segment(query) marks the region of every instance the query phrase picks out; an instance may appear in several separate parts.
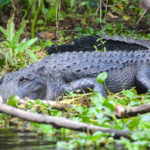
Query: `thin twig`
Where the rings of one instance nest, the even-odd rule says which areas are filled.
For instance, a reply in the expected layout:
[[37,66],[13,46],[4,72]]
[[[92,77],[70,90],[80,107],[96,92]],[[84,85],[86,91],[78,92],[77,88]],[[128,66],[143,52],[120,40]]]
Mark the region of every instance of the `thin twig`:
[[137,22],[136,25],[138,24],[145,14],[147,12],[148,8],[146,8],[141,16]]

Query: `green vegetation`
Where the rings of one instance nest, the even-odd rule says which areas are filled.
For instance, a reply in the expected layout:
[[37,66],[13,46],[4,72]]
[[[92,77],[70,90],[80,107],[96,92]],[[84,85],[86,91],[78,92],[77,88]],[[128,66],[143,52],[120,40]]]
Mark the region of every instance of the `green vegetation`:
[[[146,149],[150,144],[149,140],[150,122],[150,114],[145,114],[134,117],[127,118],[117,119],[113,112],[116,106],[120,104],[125,108],[131,108],[135,106],[150,102],[150,95],[148,94],[142,95],[138,95],[134,88],[130,90],[125,90],[118,94],[110,96],[108,99],[103,98],[100,93],[94,92],[95,93],[90,93],[86,95],[74,95],[73,97],[69,96],[64,97],[65,104],[68,98],[69,101],[71,97],[74,100],[71,109],[66,107],[66,111],[60,111],[56,109],[52,109],[49,104],[45,104],[40,100],[30,101],[29,104],[21,105],[17,102],[19,98],[15,96],[11,98],[8,102],[9,105],[17,107],[21,109],[28,109],[32,112],[36,112],[59,117],[63,116],[67,116],[69,119],[87,123],[99,126],[107,127],[109,128],[123,130],[130,130],[136,132],[131,135],[130,139],[123,138],[119,139],[115,139],[112,134],[100,132],[98,131],[93,134],[87,133],[77,133],[68,129],[62,129],[58,130],[49,125],[33,123],[30,124],[35,127],[40,134],[47,134],[50,136],[55,136],[59,132],[63,132],[63,136],[68,138],[62,142],[58,142],[59,146],[69,149],[78,147],[94,145],[98,148],[100,146],[112,149],[114,143],[122,143],[127,149],[134,150],[142,148],[142,149]],[[1,115],[1,118],[3,118],[3,122],[1,120],[1,125],[2,123],[6,125],[7,119],[6,115]],[[84,99],[85,105],[80,105],[80,99]],[[4,122],[5,118],[6,122]]]
[[0,0],[0,8],[1,8],[7,4],[11,2],[11,0]]
[[[143,39],[144,38],[149,39],[150,37],[149,31],[150,23],[149,19],[150,15],[149,13],[144,15],[138,24],[136,24],[144,9],[140,5],[137,0],[130,1],[126,0],[118,1],[120,0],[109,0],[111,1],[103,0],[83,0],[79,1],[75,0],[21,0],[16,2],[13,0],[0,0],[0,13],[1,17],[0,30],[0,45],[1,49],[0,54],[0,70],[1,68],[0,76],[7,72],[16,70],[24,67],[30,63],[32,63],[45,56],[45,51],[42,51],[44,47],[49,46],[56,43],[61,44],[65,42],[70,42],[75,37],[100,34],[98,35],[103,35],[107,34],[112,35],[126,35],[124,36]],[[59,130],[49,125],[33,123],[30,124],[36,129],[38,129],[39,134],[47,134],[51,136],[54,136],[63,130],[63,135],[68,137],[63,141],[59,141],[56,143],[58,147],[62,147],[69,149],[85,146],[100,146],[112,149],[115,143],[122,143],[126,148],[131,150],[144,149],[150,146],[150,137],[149,133],[150,129],[150,114],[148,113],[128,118],[124,118],[118,119],[113,113],[119,103],[126,109],[150,102],[150,95],[146,94],[138,95],[134,87],[130,90],[125,90],[120,93],[109,95],[108,99],[103,98],[100,93],[97,92],[84,94],[76,94],[71,92],[66,96],[64,96],[64,102],[71,103],[73,108],[71,109],[67,108],[66,111],[61,111],[53,108],[47,104],[43,104],[41,100],[30,101],[30,103],[22,105],[18,104],[18,97],[14,96],[9,100],[8,104],[23,109],[28,109],[33,112],[38,113],[42,113],[55,116],[65,116],[72,120],[80,121],[91,124],[110,128],[124,130],[130,130],[134,132],[129,139],[125,138],[115,139],[115,137],[107,133],[97,132],[93,134],[87,133],[81,133],[66,129],[61,129]],[[9,128],[11,123],[10,117],[5,114],[0,114],[0,125]],[[98,83],[102,84],[108,75],[104,73],[99,75],[97,79]]]
[[35,61],[36,61],[36,57],[33,51],[29,50],[28,47],[35,43],[37,40],[37,38],[33,39],[30,39],[28,42],[25,38],[19,42],[20,37],[23,32],[25,25],[23,25],[19,28],[17,32],[15,32],[15,26],[13,21],[13,17],[11,17],[8,21],[7,27],[6,31],[4,28],[0,27],[0,30],[3,34],[6,40],[1,42],[1,47],[2,51],[1,52],[0,65],[7,65],[9,68],[9,65],[15,67],[21,67],[26,64],[25,55],[25,54],[29,55],[32,60]]
[[[38,39],[36,38],[31,39],[27,41],[26,38],[25,38],[21,39],[21,38],[21,34],[23,33],[25,26],[25,24],[21,25],[21,27],[17,30],[19,31],[15,31],[14,17],[13,16],[8,20],[7,29],[4,29],[4,28],[0,26],[0,32],[2,32],[4,37],[2,42],[0,44],[1,49],[0,54],[0,67],[7,69],[11,68],[16,70],[17,69],[22,68],[31,62],[33,62],[37,61],[37,58],[33,50],[30,50],[29,47],[35,43]],[[0,74],[3,74],[2,71]],[[21,40],[20,42],[20,38]]]

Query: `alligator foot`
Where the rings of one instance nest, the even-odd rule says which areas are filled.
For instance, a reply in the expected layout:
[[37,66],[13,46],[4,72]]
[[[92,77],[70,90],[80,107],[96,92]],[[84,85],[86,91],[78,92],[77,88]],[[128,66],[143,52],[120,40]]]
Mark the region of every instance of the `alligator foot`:
[[95,91],[99,92],[103,95],[102,96],[106,98],[106,91],[104,85],[102,84],[97,83],[96,79],[94,78],[82,78],[84,79],[80,79],[72,82],[71,83],[70,85],[66,84],[65,84],[64,88],[63,88],[65,92],[70,91],[74,91],[79,89],[82,90],[87,90],[87,88],[91,88]]

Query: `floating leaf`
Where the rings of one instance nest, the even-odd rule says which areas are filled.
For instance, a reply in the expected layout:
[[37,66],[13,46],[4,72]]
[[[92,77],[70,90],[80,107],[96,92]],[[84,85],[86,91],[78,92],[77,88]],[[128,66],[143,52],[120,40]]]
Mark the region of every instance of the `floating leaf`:
[[100,84],[104,83],[104,82],[107,77],[107,73],[105,72],[101,73],[97,76],[97,82]]
[[19,96],[15,95],[11,97],[10,97],[7,103],[9,105],[15,107],[17,107],[18,104],[20,99]]
[[93,93],[90,97],[90,98],[94,104],[98,106],[102,104],[103,104],[103,103],[105,99],[101,94],[102,93],[97,92],[93,92]]
[[122,94],[129,98],[135,98],[136,96],[137,95],[130,90],[125,90],[121,93],[124,93]]

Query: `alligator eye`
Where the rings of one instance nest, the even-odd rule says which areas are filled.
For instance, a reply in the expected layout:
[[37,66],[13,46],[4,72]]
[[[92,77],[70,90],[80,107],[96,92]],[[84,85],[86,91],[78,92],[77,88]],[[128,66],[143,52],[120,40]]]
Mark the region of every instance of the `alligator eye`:
[[24,83],[26,80],[23,76],[19,78],[19,83]]
[[0,78],[0,85],[2,83],[2,79],[4,78]]

